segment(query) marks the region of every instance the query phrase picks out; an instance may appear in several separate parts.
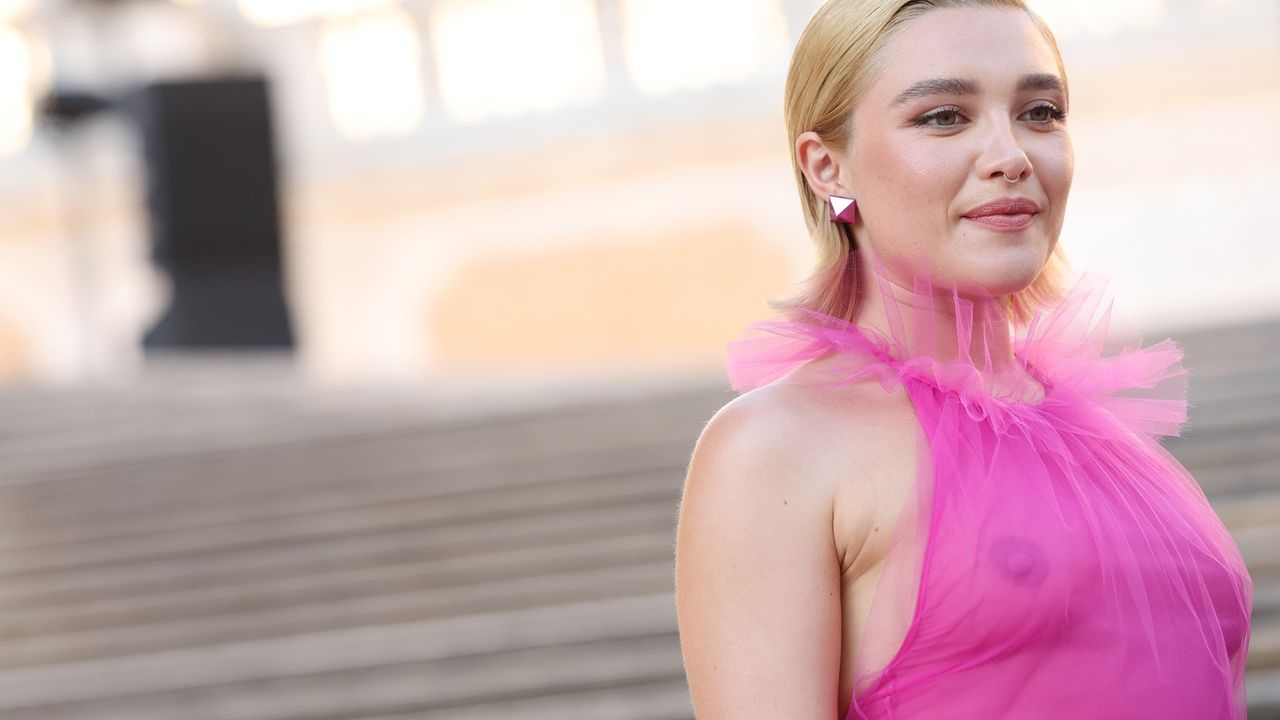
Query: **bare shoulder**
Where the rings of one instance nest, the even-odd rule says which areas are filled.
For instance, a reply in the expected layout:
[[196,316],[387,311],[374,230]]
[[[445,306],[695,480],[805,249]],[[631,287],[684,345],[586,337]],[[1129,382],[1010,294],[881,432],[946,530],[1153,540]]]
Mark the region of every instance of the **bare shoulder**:
[[[841,584],[844,561],[839,534],[873,522],[872,484],[859,481],[869,446],[856,430],[876,417],[877,395],[856,390],[838,393],[810,384],[778,382],[746,393],[725,404],[705,425],[690,459],[677,525],[676,560],[676,604],[686,675],[699,719],[830,718],[837,712],[842,628]],[[870,488],[862,500],[849,501],[845,486]],[[850,504],[834,524],[839,498]]]
[[753,465],[772,462],[783,463],[793,471],[789,476],[799,480],[798,472],[809,475],[802,482],[827,486],[832,493],[861,479],[869,482],[884,463],[886,446],[899,447],[903,436],[915,428],[914,412],[903,390],[887,391],[870,378],[835,389],[798,379],[794,382],[778,382],[745,392],[722,407],[706,424],[695,448],[695,455],[725,455]]
[[[821,388],[800,384],[775,383],[749,391],[735,398],[719,409],[707,422],[696,442],[686,478],[686,490],[721,493],[720,502],[755,493],[791,493],[791,501],[825,505],[828,514],[835,496],[838,478],[850,471],[848,460],[858,454],[848,444],[851,425],[858,420],[840,412],[841,403]],[[703,487],[691,488],[690,483],[697,483]]]
[[[852,418],[839,413],[841,403],[829,392],[810,385],[775,383],[749,391],[735,398],[719,409],[706,424],[695,447],[695,456],[715,455],[721,462],[736,459],[746,464],[783,463],[793,471],[788,476],[817,469],[838,453],[838,444]],[[819,480],[810,476],[807,481]]]

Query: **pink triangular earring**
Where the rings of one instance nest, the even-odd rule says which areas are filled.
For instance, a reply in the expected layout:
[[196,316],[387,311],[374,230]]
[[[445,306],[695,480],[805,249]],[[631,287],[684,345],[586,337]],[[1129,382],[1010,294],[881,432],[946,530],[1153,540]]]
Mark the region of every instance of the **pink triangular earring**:
[[834,222],[842,222],[852,224],[856,218],[857,212],[856,199],[835,195],[831,195],[828,200],[830,219]]

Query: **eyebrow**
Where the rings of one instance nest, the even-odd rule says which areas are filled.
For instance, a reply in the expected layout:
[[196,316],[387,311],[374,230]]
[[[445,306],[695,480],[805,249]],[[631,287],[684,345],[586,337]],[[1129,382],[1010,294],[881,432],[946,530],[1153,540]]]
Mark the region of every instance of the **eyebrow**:
[[[950,94],[954,95],[975,94],[980,92],[978,83],[972,80],[957,78],[937,78],[916,82],[897,96],[891,104],[890,108],[924,97],[940,94]],[[1016,89],[1018,93],[1029,90],[1057,90],[1065,96],[1066,92],[1065,86],[1058,76],[1046,73],[1025,74],[1019,78]]]

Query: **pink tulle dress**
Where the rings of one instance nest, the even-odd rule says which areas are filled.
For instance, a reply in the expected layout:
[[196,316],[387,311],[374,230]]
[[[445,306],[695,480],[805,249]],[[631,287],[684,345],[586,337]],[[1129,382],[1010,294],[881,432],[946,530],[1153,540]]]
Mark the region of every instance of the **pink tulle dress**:
[[[1080,274],[1060,301],[1040,310],[1026,327],[1012,325],[999,301],[935,288],[927,271],[918,272],[912,289],[891,283],[878,265],[871,281],[885,303],[892,337],[815,311],[755,323],[729,346],[727,369],[732,386],[741,392],[778,380],[809,361],[826,358],[806,380],[833,388],[869,377],[888,390],[902,385],[919,420],[915,481],[897,515],[854,662],[855,683],[845,720],[1009,720],[1242,719],[1246,717],[1244,670],[1249,644],[1253,586],[1238,548],[1191,475],[1158,441],[1181,433],[1187,418],[1187,374],[1178,345],[1170,338],[1145,347],[1130,324],[1118,331],[1110,301],[1095,321],[1107,282],[1092,272]],[[1016,367],[990,362],[990,353],[972,343],[982,328],[1011,338]]]

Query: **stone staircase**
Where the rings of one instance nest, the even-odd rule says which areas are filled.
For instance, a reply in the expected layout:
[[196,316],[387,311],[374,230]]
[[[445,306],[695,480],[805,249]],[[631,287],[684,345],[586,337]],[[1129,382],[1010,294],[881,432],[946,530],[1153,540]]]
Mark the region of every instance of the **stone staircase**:
[[[693,715],[683,675],[672,595],[674,529],[684,471],[700,427],[733,394],[716,379],[601,385],[539,394],[511,389],[479,395],[422,387],[310,388],[281,356],[179,355],[154,360],[137,381],[93,389],[9,388],[0,390],[0,718],[7,720],[483,720],[691,720]],[[1167,445],[1197,477],[1242,548],[1257,584],[1248,682],[1252,720],[1280,719],[1280,322],[1173,335],[1184,344],[1193,374],[1191,427]]]

